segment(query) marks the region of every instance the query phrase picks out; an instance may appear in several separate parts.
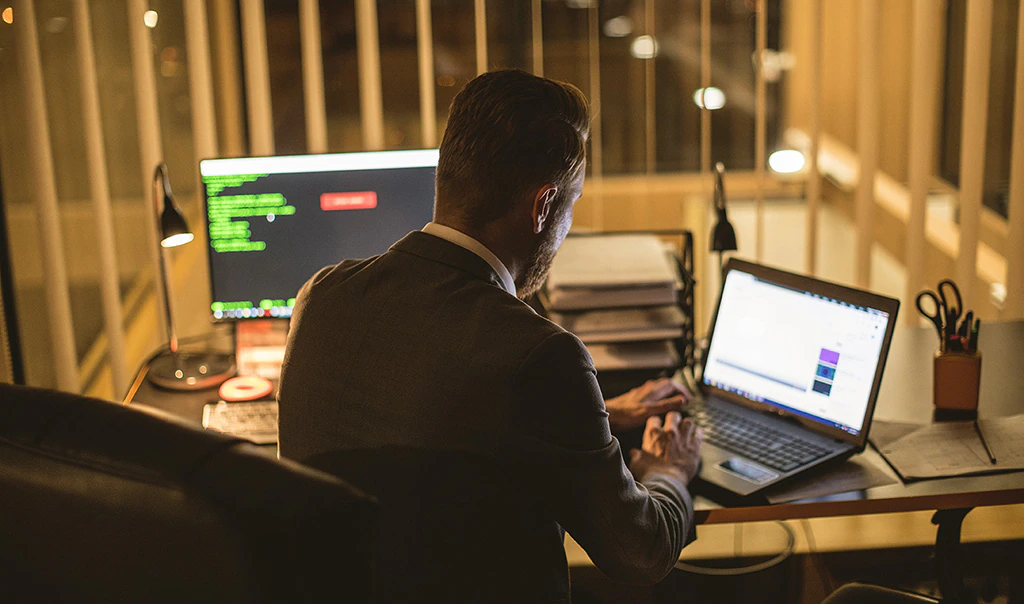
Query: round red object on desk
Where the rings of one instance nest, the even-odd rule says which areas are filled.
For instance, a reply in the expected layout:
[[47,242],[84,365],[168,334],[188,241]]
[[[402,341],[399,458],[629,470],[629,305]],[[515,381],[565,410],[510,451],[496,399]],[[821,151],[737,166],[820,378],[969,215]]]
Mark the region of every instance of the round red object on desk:
[[263,398],[269,395],[273,390],[273,386],[270,381],[260,377],[254,376],[237,376],[229,379],[222,383],[219,389],[219,397],[227,402],[248,401]]

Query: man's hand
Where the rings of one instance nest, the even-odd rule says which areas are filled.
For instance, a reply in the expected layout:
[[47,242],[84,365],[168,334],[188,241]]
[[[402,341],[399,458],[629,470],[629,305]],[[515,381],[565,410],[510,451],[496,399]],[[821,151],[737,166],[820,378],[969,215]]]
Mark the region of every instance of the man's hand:
[[659,417],[655,416],[648,419],[643,437],[642,450],[632,449],[631,454],[631,470],[637,479],[642,479],[645,474],[654,471],[675,475],[687,485],[696,476],[699,469],[701,447],[703,432],[690,418],[682,419],[681,413],[673,411],[667,414],[664,424]]
[[684,403],[690,398],[690,394],[682,384],[667,378],[650,380],[620,396],[605,401],[610,426],[614,429],[628,429],[642,427],[650,416],[663,415],[668,412],[681,409]]

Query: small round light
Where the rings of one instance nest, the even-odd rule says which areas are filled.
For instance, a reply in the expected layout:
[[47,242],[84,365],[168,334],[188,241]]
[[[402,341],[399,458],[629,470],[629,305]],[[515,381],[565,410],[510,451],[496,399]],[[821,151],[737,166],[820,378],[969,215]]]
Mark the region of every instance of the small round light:
[[695,103],[699,108],[711,110],[717,110],[723,108],[725,104],[725,94],[721,89],[714,87],[709,87],[706,89],[700,88],[695,91],[693,97]]
[[621,38],[630,35],[633,31],[634,26],[632,19],[624,15],[607,20],[604,24],[602,29],[605,36],[611,38]]
[[0,19],[2,19],[4,23],[13,24],[14,19],[13,14],[13,7],[6,7],[0,14]]
[[643,35],[634,39],[631,45],[631,53],[634,58],[647,60],[655,58],[658,52],[658,45],[656,40],[653,36],[647,35]]
[[191,233],[181,233],[179,234],[171,235],[161,241],[161,246],[165,248],[170,248],[179,246],[190,242],[194,239],[194,235]]
[[769,166],[774,172],[782,174],[789,174],[798,172],[803,169],[805,162],[803,154],[799,150],[785,149],[773,152],[768,159]]
[[153,10],[147,10],[144,14],[143,19],[146,26],[150,28],[155,28],[158,22],[159,18],[157,11]]

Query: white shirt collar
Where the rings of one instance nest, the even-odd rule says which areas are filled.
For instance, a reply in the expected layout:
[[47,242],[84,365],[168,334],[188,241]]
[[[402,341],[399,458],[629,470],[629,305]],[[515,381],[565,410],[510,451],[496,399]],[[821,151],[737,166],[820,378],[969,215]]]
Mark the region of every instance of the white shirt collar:
[[433,222],[430,222],[423,227],[422,231],[438,237],[464,248],[480,257],[488,263],[499,277],[504,290],[516,297],[516,288],[512,276],[502,261],[485,246],[475,239],[453,228]]

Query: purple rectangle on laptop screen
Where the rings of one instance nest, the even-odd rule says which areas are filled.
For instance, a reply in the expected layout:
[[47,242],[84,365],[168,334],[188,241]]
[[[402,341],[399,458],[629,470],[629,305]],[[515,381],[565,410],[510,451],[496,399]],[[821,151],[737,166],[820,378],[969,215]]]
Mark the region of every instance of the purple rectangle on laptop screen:
[[835,365],[838,363],[839,353],[825,349],[822,349],[819,358],[821,361]]

